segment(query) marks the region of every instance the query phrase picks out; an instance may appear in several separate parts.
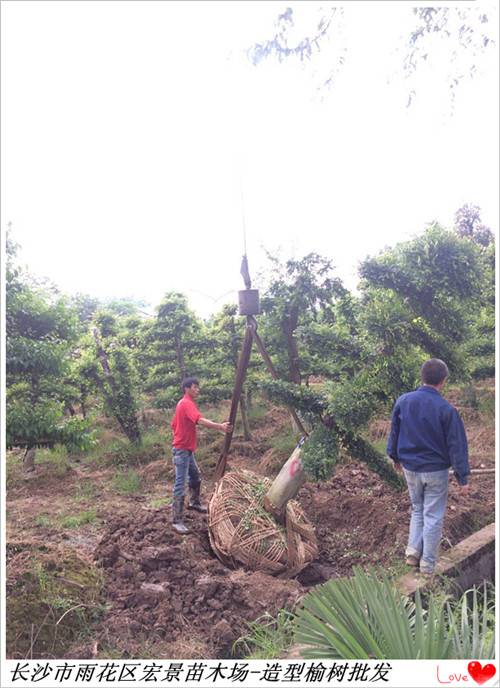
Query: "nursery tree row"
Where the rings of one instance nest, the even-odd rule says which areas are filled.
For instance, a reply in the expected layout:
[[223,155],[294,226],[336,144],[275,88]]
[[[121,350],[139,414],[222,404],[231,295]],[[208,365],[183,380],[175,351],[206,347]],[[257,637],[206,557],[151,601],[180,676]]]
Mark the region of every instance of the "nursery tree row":
[[[419,367],[430,356],[446,359],[455,381],[494,375],[494,279],[495,249],[492,232],[481,223],[479,207],[467,205],[458,211],[451,231],[433,223],[421,235],[367,258],[359,267],[360,282],[357,293],[350,293],[335,274],[332,259],[312,253],[300,259],[282,261],[270,255],[267,268],[259,278],[261,313],[257,318],[259,331],[281,380],[271,381],[259,356],[253,353],[240,407],[246,439],[250,436],[245,410],[257,388],[265,391],[273,400],[295,406],[310,430],[310,449],[302,459],[307,470],[308,454],[322,455],[325,461],[311,465],[311,478],[327,475],[339,445],[390,480],[385,460],[363,437],[363,430],[373,415],[389,408],[396,396],[418,384]],[[214,402],[230,398],[245,326],[234,305],[227,305],[205,322],[192,311],[183,293],[166,292],[153,317],[143,313],[144,304],[128,299],[106,302],[84,295],[66,296],[47,282],[36,280],[18,266],[17,248],[11,236],[7,238],[6,315],[7,446],[25,447],[25,469],[32,469],[36,447],[62,443],[71,451],[85,451],[91,444],[91,422],[87,412],[97,401],[132,443],[141,444],[140,410],[148,406],[172,409],[180,395],[179,381],[188,374],[202,378],[204,400]]]

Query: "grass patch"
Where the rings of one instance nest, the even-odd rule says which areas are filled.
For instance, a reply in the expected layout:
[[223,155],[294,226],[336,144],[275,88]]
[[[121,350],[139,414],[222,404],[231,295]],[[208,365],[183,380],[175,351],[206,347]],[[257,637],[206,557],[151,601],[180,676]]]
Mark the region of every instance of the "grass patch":
[[255,423],[264,419],[267,414],[269,410],[268,406],[262,402],[253,403],[247,410],[247,416],[250,423]]
[[382,454],[386,456],[387,444],[387,438],[381,438],[381,439],[374,441],[370,441],[371,445],[378,451]]
[[39,527],[48,528],[54,527],[54,523],[52,519],[46,514],[41,514],[36,517],[35,521],[35,525]]
[[115,473],[112,483],[114,490],[122,494],[133,494],[139,492],[141,488],[141,478],[135,470],[131,469],[125,472],[120,471]]
[[6,486],[7,490],[23,483],[23,473],[22,466],[23,454],[16,451],[7,451],[5,459],[6,473]]
[[493,420],[495,419],[495,396],[493,391],[485,390],[481,390],[478,394],[478,404],[477,408],[480,415],[482,419]]
[[92,500],[95,496],[97,491],[95,485],[90,481],[85,481],[77,484],[75,492],[75,499],[78,501],[83,501]]
[[232,655],[249,659],[273,659],[278,657],[291,646],[293,639],[293,614],[285,609],[281,609],[275,618],[267,612],[251,623],[247,621],[248,633],[238,638],[232,646]]
[[153,499],[149,502],[149,506],[153,508],[160,508],[167,505],[171,504],[172,500],[171,496],[167,496],[165,497],[157,498]]
[[296,433],[291,429],[285,429],[278,435],[271,439],[271,447],[279,454],[281,458],[287,458],[290,456],[297,445],[298,437]]
[[468,384],[454,389],[458,392],[459,397],[459,401],[460,405],[468,407],[475,409],[478,409],[479,401],[477,391],[474,385]]
[[115,647],[107,646],[107,645],[100,648],[99,652],[96,658],[99,659],[108,659],[106,660],[115,659],[120,659],[129,658],[128,653]]
[[13,555],[7,565],[10,576],[16,581],[7,599],[7,613],[6,634],[7,656],[14,658],[51,658],[63,656],[72,642],[83,635],[91,635],[93,626],[101,617],[103,610],[101,595],[103,580],[102,572],[88,559],[68,549],[47,544],[39,548],[33,545],[27,545]]
[[67,516],[62,518],[60,522],[61,527],[70,529],[79,527],[86,524],[93,523],[97,520],[96,511],[93,509],[84,511],[74,515]]
[[46,462],[50,467],[51,472],[57,476],[64,476],[69,469],[68,456],[68,451],[64,445],[57,444],[51,449],[46,448],[38,449],[36,453],[35,464],[39,462]]
[[195,455],[197,464],[201,467],[208,468],[213,468],[216,464],[223,445],[223,438],[221,434],[212,432],[210,437],[203,438],[196,450]]
[[105,441],[101,432],[95,447],[82,458],[87,463],[92,463],[103,466],[112,464],[115,465],[137,465],[141,466],[150,462],[158,459],[165,455],[166,438],[167,434],[164,429],[150,428],[142,434],[141,441],[139,444],[131,443],[126,437],[114,437]]

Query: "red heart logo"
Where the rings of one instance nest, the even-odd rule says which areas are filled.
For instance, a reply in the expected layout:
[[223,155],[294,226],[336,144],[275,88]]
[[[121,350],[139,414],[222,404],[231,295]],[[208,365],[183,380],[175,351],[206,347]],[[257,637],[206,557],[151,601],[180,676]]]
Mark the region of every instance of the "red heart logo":
[[480,685],[481,685],[494,676],[496,672],[496,667],[492,664],[487,664],[483,667],[480,662],[473,661],[468,664],[468,671],[471,677]]

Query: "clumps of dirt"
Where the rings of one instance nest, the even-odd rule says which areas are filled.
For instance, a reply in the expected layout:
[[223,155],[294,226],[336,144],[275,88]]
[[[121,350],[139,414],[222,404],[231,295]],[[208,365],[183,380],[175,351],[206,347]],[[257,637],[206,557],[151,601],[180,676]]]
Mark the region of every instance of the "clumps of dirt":
[[168,480],[172,481],[173,471],[173,466],[164,458],[152,461],[146,464],[145,466],[138,470],[138,472],[143,479],[149,483],[164,483]]
[[[297,577],[303,585],[318,584],[325,578],[351,575],[353,565],[380,565],[396,574],[398,568],[402,569],[410,519],[410,502],[407,490],[397,491],[385,483],[361,463],[352,461],[348,465],[340,466],[330,480],[317,484],[308,483],[300,491],[298,500],[304,509],[306,515],[315,527],[319,550],[318,560]],[[447,549],[495,519],[495,482],[490,475],[473,475],[471,481],[470,491],[466,498],[462,495],[454,478],[450,478],[450,486],[442,540],[442,550]]]
[[[407,534],[409,505],[406,494],[395,490],[381,481],[377,476],[361,464],[352,462],[338,468],[333,478],[323,483],[305,485],[299,494],[299,500],[308,518],[315,526],[319,550],[317,563],[321,575],[317,578],[328,578],[352,574],[353,565],[380,564],[386,566],[394,561],[396,554],[402,555]],[[312,566],[299,576],[299,580],[307,585],[323,582],[310,577],[316,575],[316,568]]]
[[167,657],[176,658],[188,639],[203,638],[206,646],[204,656],[219,657],[230,656],[232,643],[246,630],[245,621],[254,620],[266,611],[275,615],[280,609],[293,607],[304,591],[298,581],[280,580],[261,572],[228,569],[211,553],[205,519],[198,514],[185,518],[193,533],[182,538],[172,530],[170,510],[144,509],[131,514],[120,516],[109,522],[107,532],[96,549],[95,559],[103,567],[106,577],[106,596],[110,607],[101,623],[105,631],[100,643],[122,648],[126,656],[140,656],[140,646],[146,638],[150,644],[166,643]]
[[7,543],[6,640],[8,658],[20,659],[60,657],[75,639],[89,630],[102,611],[101,601],[102,574],[91,560],[72,549],[47,544],[43,546],[27,541]]

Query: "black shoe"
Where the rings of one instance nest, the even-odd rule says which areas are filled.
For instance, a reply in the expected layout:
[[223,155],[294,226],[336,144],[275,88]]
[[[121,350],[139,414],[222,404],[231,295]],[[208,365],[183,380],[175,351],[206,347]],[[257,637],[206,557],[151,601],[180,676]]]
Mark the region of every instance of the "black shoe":
[[200,497],[201,481],[196,484],[191,486],[190,487],[190,499],[188,509],[194,510],[200,513],[207,513],[208,510],[207,507],[202,505],[200,501]]
[[206,513],[208,512],[208,508],[200,503],[198,503],[190,502],[188,505],[188,509],[197,511],[200,513]]

